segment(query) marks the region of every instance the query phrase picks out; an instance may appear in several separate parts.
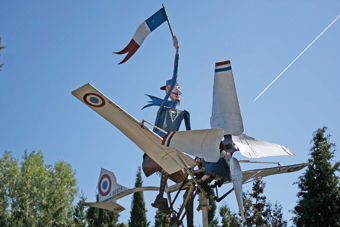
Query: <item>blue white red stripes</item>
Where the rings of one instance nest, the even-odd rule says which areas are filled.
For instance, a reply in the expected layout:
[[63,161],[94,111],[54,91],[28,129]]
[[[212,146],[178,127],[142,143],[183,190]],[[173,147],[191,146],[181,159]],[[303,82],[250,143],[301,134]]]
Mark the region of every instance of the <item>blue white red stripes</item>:
[[164,8],[162,8],[159,10],[140,25],[138,28],[129,44],[121,51],[119,52],[115,52],[113,53],[119,54],[123,54],[128,53],[124,59],[118,64],[121,64],[125,62],[136,52],[143,42],[146,37],[154,30],[164,22],[167,20]]
[[229,59],[228,61],[220,62],[216,63],[215,66],[215,72],[221,72],[231,70],[231,65]]
[[166,134],[163,139],[162,144],[163,145],[169,147],[172,139],[174,135],[176,132],[170,132]]
[[281,148],[289,155],[296,155],[286,146],[281,145]]

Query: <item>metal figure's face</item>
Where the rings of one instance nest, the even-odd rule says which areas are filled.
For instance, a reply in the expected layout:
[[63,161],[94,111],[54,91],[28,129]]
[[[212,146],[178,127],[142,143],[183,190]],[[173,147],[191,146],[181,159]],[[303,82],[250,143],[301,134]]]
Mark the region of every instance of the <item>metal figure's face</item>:
[[[180,96],[182,93],[180,91],[180,87],[178,83],[174,86],[174,87],[171,93],[170,94],[170,98],[173,102],[174,101],[180,102]],[[166,88],[166,92],[168,92],[168,89],[169,91],[171,85],[167,85]]]

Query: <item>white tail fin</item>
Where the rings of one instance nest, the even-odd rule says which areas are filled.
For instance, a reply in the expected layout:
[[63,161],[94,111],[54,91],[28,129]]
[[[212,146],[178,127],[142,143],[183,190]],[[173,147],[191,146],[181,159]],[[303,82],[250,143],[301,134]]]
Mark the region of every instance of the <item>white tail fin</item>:
[[236,135],[242,134],[243,130],[243,124],[234,81],[230,61],[216,63],[215,70],[214,80],[213,95],[213,100],[212,115],[210,120],[211,128],[221,128],[225,129],[225,134]]
[[111,197],[123,191],[127,190],[129,189],[121,185],[117,184],[117,181],[115,176],[114,173],[103,168],[102,167],[100,174],[98,185],[99,197],[99,202],[103,202],[107,200]]

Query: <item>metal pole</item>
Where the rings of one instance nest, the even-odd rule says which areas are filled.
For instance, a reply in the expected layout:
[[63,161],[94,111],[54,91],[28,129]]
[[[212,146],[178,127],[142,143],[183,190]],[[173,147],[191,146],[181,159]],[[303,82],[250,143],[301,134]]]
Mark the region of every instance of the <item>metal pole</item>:
[[174,34],[172,28],[167,14],[165,8],[164,4],[162,4],[165,14],[169,27],[172,35],[172,38],[174,38]]

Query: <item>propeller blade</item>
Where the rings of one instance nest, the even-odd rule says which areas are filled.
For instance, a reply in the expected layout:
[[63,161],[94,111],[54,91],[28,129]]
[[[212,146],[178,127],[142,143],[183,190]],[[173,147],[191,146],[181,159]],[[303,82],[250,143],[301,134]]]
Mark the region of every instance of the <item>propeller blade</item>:
[[225,61],[216,63],[215,70],[213,92],[213,100],[212,115],[210,120],[211,128],[222,128],[225,130],[225,134],[236,135],[234,136],[240,135],[244,131],[243,127],[243,123],[237,96],[233,75],[231,67],[230,61]]
[[243,206],[243,201],[242,196],[243,192],[242,187],[242,179],[243,177],[241,168],[239,163],[237,159],[232,157],[230,159],[230,167],[231,173],[233,180],[234,189],[236,196],[237,201],[242,219],[242,226],[247,226],[246,223]]

